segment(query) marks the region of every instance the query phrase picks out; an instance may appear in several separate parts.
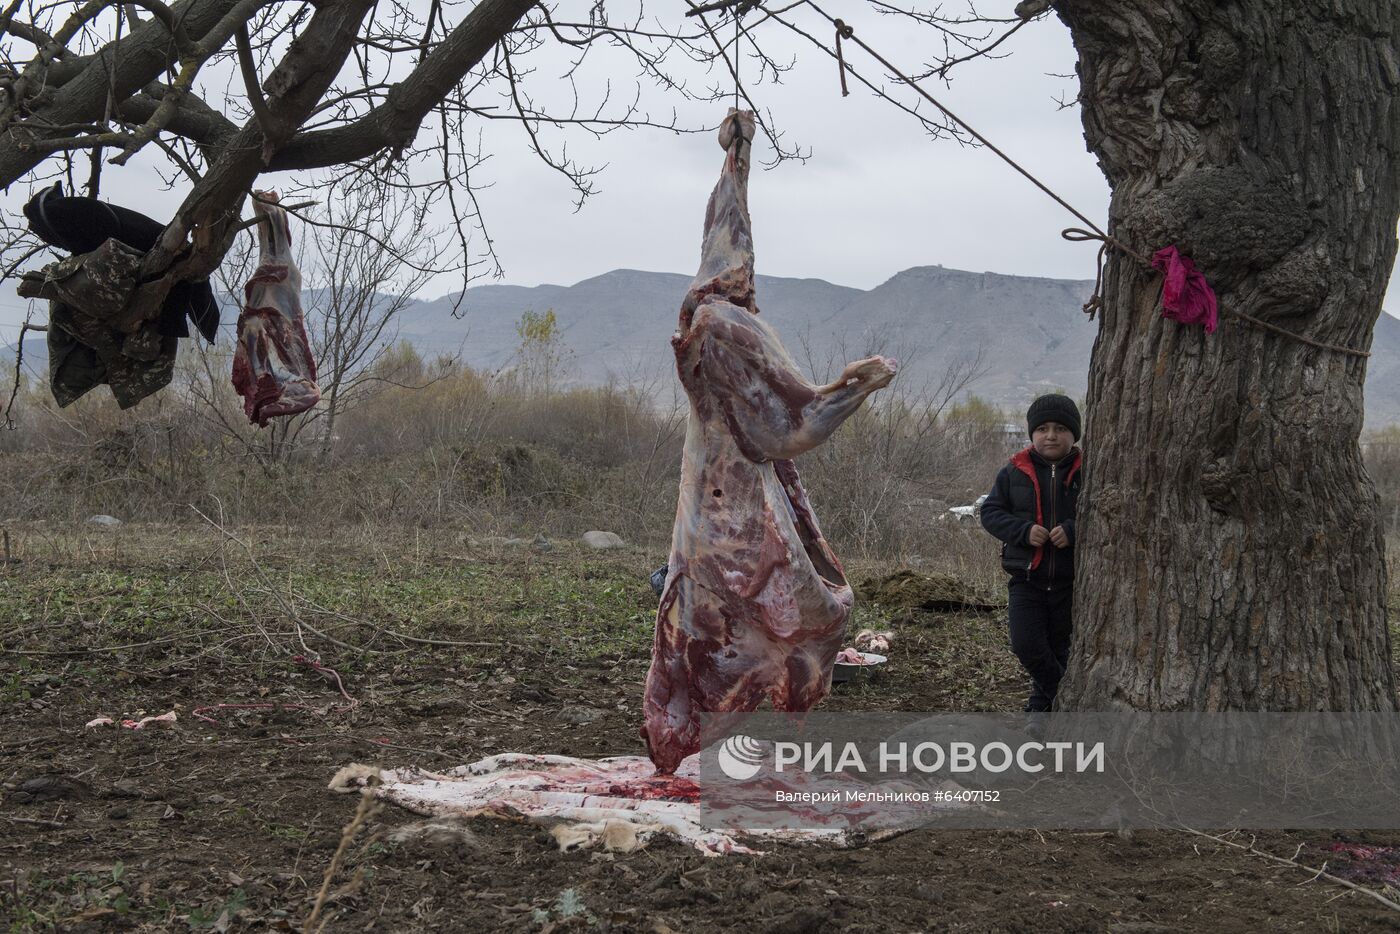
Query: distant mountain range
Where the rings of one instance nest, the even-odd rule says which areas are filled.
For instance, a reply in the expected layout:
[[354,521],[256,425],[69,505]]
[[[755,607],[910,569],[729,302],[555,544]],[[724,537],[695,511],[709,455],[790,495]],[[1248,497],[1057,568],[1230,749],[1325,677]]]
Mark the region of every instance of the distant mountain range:
[[[876,352],[897,356],[903,365],[900,382],[909,393],[931,392],[950,366],[975,362],[980,354],[982,375],[969,388],[989,400],[1018,406],[1044,389],[1058,387],[1082,395],[1094,329],[1080,310],[1091,283],[960,272],[933,266],[903,271],[875,289],[864,291],[817,280],[758,276],[757,296],[762,315],[777,329],[794,360],[823,379],[847,362]],[[519,341],[515,326],[524,311],[555,311],[562,338],[572,352],[571,375],[582,383],[599,383],[609,379],[660,382],[667,394],[674,380],[669,339],[675,327],[678,307],[692,277],[686,275],[618,270],[568,286],[480,286],[467,291],[461,321],[450,317],[451,297],[414,304],[402,313],[399,333],[424,352],[460,352],[468,364],[489,370],[510,366]]]
[[[933,392],[950,368],[978,362],[979,375],[967,389],[996,404],[1018,410],[1038,393],[1058,388],[1082,399],[1096,326],[1080,310],[1092,287],[1092,282],[970,272],[927,266],[908,269],[867,291],[818,280],[759,276],[757,298],[762,314],[777,329],[794,359],[821,379],[835,373],[843,363],[877,351],[901,358],[900,384],[912,395]],[[497,370],[511,366],[520,341],[515,328],[524,312],[554,310],[563,339],[571,353],[566,376],[575,383],[596,384],[611,380],[644,384],[652,393],[669,396],[674,379],[668,342],[690,275],[617,270],[567,286],[482,285],[468,289],[454,318],[454,296],[410,303],[399,316],[399,335],[425,355],[457,354],[474,369]],[[1368,373],[1366,399],[1368,428],[1400,423],[1400,319],[1385,314],[1377,324]],[[42,342],[29,343],[25,360],[41,364]],[[225,316],[229,330],[234,318],[231,304]]]
[[[824,379],[843,363],[876,352],[893,354],[904,364],[898,381],[913,394],[931,392],[951,367],[979,359],[982,373],[968,389],[996,404],[1017,410],[1041,392],[1059,388],[1080,399],[1086,391],[1088,361],[1098,327],[1081,310],[1093,287],[1092,281],[1039,278],[924,266],[903,270],[872,290],[860,290],[819,280],[758,276],[757,303],[796,361]],[[531,287],[484,285],[467,290],[457,319],[450,314],[454,296],[412,304],[401,313],[400,333],[424,353],[459,351],[467,364],[488,370],[509,366],[519,341],[515,328],[523,312],[553,310],[573,358],[572,376],[583,384],[646,379],[668,390],[675,382],[668,340],[691,275],[617,270],[568,286],[546,285]],[[1368,427],[1400,423],[1400,320],[1386,313],[1377,323],[1366,393]]]

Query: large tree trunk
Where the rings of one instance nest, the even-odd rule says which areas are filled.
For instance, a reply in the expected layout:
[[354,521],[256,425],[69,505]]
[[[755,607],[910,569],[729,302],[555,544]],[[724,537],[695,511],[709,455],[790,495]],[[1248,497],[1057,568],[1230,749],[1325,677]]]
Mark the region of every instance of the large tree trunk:
[[1238,310],[1317,341],[1368,350],[1395,253],[1400,191],[1400,5],[1393,0],[1055,0],[1079,53],[1085,135],[1112,186],[1111,233],[1141,254],[1172,243],[1194,258],[1218,292],[1223,316],[1216,334],[1160,318],[1160,278],[1120,252],[1110,256],[1087,396],[1086,483],[1080,503],[1074,658],[1059,697],[1060,709],[1391,710],[1397,708],[1386,615],[1384,544],[1376,497],[1358,449],[1366,359],[1277,335],[1231,315]]

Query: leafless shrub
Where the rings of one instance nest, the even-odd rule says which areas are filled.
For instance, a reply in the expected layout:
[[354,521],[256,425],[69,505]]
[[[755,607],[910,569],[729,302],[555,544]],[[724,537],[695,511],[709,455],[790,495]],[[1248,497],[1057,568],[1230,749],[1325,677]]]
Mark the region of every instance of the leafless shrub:
[[[535,534],[571,536],[600,527],[661,549],[669,539],[687,410],[676,397],[659,407],[655,385],[623,382],[551,392],[472,370],[451,360],[425,361],[403,343],[376,354],[356,404],[340,414],[333,437],[310,446],[284,434],[280,450],[248,428],[224,376],[227,361],[210,352],[184,359],[179,384],[125,413],[99,392],[59,411],[41,386],[31,386],[22,396],[27,431],[11,434],[10,443],[22,442],[0,484],[1,518],[79,520],[99,511],[137,520],[188,521],[187,504],[219,503],[230,522],[328,525],[399,524],[430,528],[459,527],[480,535]],[[986,560],[984,534],[947,516],[948,506],[968,504],[986,489],[1007,451],[1000,412],[974,399],[956,402],[979,373],[980,360],[953,369],[933,390],[912,386],[857,414],[832,440],[798,462],[828,534],[842,552],[856,558],[903,558],[955,569]]]

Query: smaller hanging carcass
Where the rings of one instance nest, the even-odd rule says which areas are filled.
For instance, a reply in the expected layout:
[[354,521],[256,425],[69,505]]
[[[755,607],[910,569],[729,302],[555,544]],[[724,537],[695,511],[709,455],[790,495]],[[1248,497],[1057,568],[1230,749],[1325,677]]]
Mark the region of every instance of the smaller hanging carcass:
[[320,399],[316,368],[304,323],[300,294],[301,274],[294,260],[287,212],[279,206],[276,192],[256,192],[253,201],[260,243],[260,263],[245,287],[245,302],[237,323],[237,343],[232,374],[234,389],[243,397],[245,412],[251,422],[264,427],[272,417],[292,415],[312,408]]

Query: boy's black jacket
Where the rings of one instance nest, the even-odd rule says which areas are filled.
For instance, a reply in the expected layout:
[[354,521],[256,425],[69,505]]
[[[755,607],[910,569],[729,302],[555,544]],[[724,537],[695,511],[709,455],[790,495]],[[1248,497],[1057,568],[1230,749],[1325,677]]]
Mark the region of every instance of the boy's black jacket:
[[[1052,464],[1035,452],[1031,446],[1015,454],[999,473],[992,489],[979,511],[983,528],[1003,542],[1002,565],[1013,578],[1046,584],[1073,582],[1073,553],[1076,540],[1075,513],[1081,481],[1082,452],[1077,448],[1058,463]],[[1028,545],[1027,534],[1034,523],[1051,530],[1057,525],[1064,526],[1070,545],[1062,549],[1049,544],[1037,548]]]

